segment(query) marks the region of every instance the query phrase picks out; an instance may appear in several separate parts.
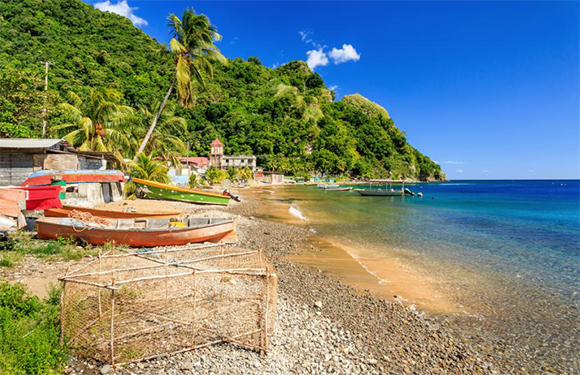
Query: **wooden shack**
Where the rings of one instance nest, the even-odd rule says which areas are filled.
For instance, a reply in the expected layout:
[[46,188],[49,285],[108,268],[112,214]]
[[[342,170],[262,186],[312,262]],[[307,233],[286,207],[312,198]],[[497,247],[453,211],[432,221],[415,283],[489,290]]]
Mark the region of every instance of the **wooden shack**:
[[19,138],[5,138],[0,140],[0,186],[20,185],[33,172],[43,169],[58,171],[85,169],[102,170],[107,168],[107,161],[114,161],[114,156],[109,153],[85,151],[78,151],[63,139],[41,139]]

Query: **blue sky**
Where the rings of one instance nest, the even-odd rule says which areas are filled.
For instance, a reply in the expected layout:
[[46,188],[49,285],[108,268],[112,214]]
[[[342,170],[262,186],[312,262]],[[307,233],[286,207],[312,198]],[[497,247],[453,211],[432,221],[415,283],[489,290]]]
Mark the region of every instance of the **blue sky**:
[[162,42],[169,39],[165,18],[171,12],[179,15],[188,6],[208,15],[224,37],[218,46],[228,58],[256,56],[269,68],[297,59],[307,61],[310,50],[310,64],[327,63],[314,67],[329,87],[335,86],[338,97],[357,92],[388,109],[398,127],[405,131],[411,144],[440,164],[450,179],[488,179],[580,178],[580,148],[579,1],[525,2],[493,1],[404,2],[400,1],[337,2],[229,1],[182,1],[94,0],[89,3],[124,14],[143,30]]

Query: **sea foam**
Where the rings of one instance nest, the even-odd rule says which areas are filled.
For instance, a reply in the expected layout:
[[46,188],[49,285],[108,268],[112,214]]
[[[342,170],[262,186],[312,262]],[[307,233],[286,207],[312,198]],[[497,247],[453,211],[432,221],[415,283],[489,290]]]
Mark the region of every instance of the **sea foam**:
[[304,221],[307,221],[307,219],[300,210],[293,206],[290,206],[289,211],[290,214]]

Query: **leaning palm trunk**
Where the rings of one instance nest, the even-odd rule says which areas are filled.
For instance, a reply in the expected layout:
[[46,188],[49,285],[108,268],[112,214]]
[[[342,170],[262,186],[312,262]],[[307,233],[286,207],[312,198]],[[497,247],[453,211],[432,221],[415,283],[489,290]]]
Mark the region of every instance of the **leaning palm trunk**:
[[164,107],[174,87],[176,82],[176,78],[175,77],[162,102],[157,113],[152,122],[149,129],[144,138],[135,156],[135,159],[142,153],[146,146],[152,134],[161,115]]

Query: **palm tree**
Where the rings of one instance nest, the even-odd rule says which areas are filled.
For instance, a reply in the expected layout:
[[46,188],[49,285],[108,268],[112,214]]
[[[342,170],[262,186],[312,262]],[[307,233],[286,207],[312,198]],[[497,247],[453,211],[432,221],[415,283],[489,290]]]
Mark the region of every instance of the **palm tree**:
[[[162,163],[143,153],[137,156],[129,165],[129,172],[131,177],[164,183],[169,183],[170,181],[167,173],[168,171],[166,167]],[[124,187],[124,192],[128,195],[135,192],[137,187],[134,182],[128,181]]]
[[122,94],[115,90],[106,88],[93,89],[88,98],[84,102],[77,94],[68,92],[69,101],[58,105],[70,122],[53,126],[50,131],[55,134],[60,135],[72,145],[83,151],[107,151],[111,152],[129,145],[129,140],[121,129],[133,112],[132,108],[119,104],[122,98]]
[[137,155],[143,152],[156,126],[165,105],[175,86],[180,105],[186,108],[194,108],[194,93],[192,77],[201,85],[205,86],[204,77],[213,79],[213,72],[212,61],[217,61],[226,64],[227,60],[213,43],[221,39],[221,35],[217,33],[215,26],[211,24],[209,18],[203,14],[196,14],[193,8],[185,10],[181,20],[173,13],[168,16],[168,25],[171,29],[170,51],[175,55],[175,76],[164,98],[156,115],[151,123],[149,129],[138,150]]
[[[187,123],[185,119],[181,117],[175,116],[175,104],[169,101],[161,111],[157,123],[158,123],[151,135],[149,141],[144,150],[144,152],[152,157],[160,159],[176,167],[182,166],[177,156],[188,153],[188,146],[175,134],[184,134],[187,130]],[[147,126],[143,124],[149,124],[159,111],[160,106],[160,102],[154,102],[148,106],[140,107],[138,112],[135,117],[136,126],[133,127],[133,136],[135,140],[141,139]],[[139,155],[135,152],[135,156]]]

